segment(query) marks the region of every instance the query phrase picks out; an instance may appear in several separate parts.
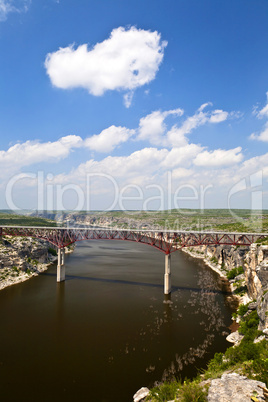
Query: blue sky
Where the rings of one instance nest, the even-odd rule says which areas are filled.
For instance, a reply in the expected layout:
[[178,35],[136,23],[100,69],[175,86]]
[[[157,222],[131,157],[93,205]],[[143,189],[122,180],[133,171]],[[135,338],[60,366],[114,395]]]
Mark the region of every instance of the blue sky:
[[83,0],[0,0],[0,189],[0,208],[22,208],[157,209],[172,207],[220,208],[268,208],[267,193],[268,163],[268,4],[266,0],[247,1],[179,0],[155,1]]

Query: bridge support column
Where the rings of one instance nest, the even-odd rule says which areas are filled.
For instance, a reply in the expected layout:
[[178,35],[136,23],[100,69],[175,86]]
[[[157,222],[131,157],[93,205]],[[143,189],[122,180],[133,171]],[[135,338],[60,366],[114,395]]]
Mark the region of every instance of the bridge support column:
[[57,274],[57,282],[60,282],[65,281],[65,272],[64,257],[65,251],[64,253],[64,248],[58,248],[58,257]]
[[164,283],[164,294],[167,295],[171,293],[171,254],[166,254],[165,257],[165,266]]

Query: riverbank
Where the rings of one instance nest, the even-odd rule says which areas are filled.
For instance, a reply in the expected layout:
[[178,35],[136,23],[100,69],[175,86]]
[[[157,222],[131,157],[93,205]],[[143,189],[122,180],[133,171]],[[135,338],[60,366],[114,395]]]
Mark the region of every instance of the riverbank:
[[[0,290],[13,285],[21,283],[47,270],[50,265],[57,261],[56,251],[46,242],[40,239],[35,239],[23,237],[23,238],[18,237],[14,238],[5,235],[0,244]],[[65,253],[73,253],[74,247],[65,248]]]
[[181,250],[194,257],[201,259],[212,269],[219,274],[221,278],[228,282],[233,295],[240,304],[246,304],[254,301],[256,304],[256,309],[260,319],[259,330],[263,330],[268,328],[268,318],[267,314],[268,306],[268,245],[260,244],[253,244],[250,246],[203,246]]
[[164,383],[150,390],[146,388],[139,390],[133,397],[134,402],[145,401],[151,402],[162,401],[176,401],[193,400],[213,402],[222,402],[228,400],[234,400],[243,402],[258,401],[268,401],[268,391],[266,387],[268,382],[268,325],[267,318],[268,312],[268,247],[254,244],[237,252],[238,248],[219,246],[203,246],[192,249],[183,249],[183,251],[192,257],[200,259],[229,284],[234,297],[238,303],[237,312],[232,316],[235,322],[234,331],[226,339],[233,344],[225,353],[216,353],[204,372],[192,381],[181,382],[176,380]]

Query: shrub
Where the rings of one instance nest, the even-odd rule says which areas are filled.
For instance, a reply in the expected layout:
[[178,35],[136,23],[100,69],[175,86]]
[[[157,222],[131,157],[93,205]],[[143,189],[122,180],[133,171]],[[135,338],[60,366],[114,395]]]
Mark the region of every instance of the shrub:
[[216,257],[212,257],[210,260],[212,263],[217,264],[218,264],[218,259]]
[[206,392],[204,391],[203,390],[201,386],[193,382],[184,382],[183,386],[182,387],[179,392],[179,400],[183,402],[206,402],[207,400]]
[[176,396],[180,385],[181,384],[176,381],[171,381],[173,382],[166,382],[158,386],[151,389],[150,393],[146,399],[146,400],[150,401],[159,402],[166,402],[170,400],[175,399]]
[[237,312],[238,315],[243,316],[245,315],[248,310],[248,304],[245,305],[241,304],[238,309]]
[[233,291],[235,292],[233,293],[242,295],[245,294],[247,291],[247,287],[246,285],[244,286],[240,286]]
[[237,267],[239,268],[234,268],[227,273],[227,277],[229,280],[233,279],[238,275],[243,273],[244,271],[242,266]]
[[49,246],[48,251],[49,253],[54,256],[57,256],[57,252],[54,248],[50,247]]
[[256,310],[254,310],[246,317],[243,320],[240,324],[239,333],[241,333],[243,335],[251,335],[253,330],[255,332],[256,332],[258,327],[259,322],[259,318]]
[[257,359],[260,357],[258,345],[253,343],[254,342],[249,342],[243,338],[240,345],[233,347],[228,348],[225,354],[226,358],[228,359],[230,364],[243,363],[243,362]]

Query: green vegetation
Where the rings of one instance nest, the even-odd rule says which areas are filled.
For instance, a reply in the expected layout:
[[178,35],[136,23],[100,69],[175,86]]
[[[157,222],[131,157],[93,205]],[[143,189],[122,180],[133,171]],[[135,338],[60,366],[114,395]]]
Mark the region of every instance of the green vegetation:
[[156,401],[163,402],[171,400],[175,398],[178,392],[178,388],[180,385],[180,383],[176,381],[171,381],[173,382],[166,382],[162,384],[159,386],[152,388],[149,395],[146,399],[146,401]]
[[[84,215],[91,219],[91,223],[98,224],[102,224],[106,221],[113,226],[128,228],[134,227],[147,228],[154,227],[159,229],[182,230],[189,230],[204,231],[209,230],[235,232],[249,232],[268,233],[268,211],[234,210],[230,211],[226,209],[208,209],[204,210],[190,209],[175,209],[163,211],[129,211],[91,212],[82,211],[76,214],[80,216]],[[44,216],[56,218],[57,213],[47,212]],[[62,218],[66,217],[68,213],[73,211],[67,211],[62,213]]]
[[262,332],[258,330],[259,318],[256,311],[252,311],[249,315],[243,317],[240,326],[239,331],[244,337],[239,345],[228,348],[225,354],[220,353],[216,353],[213,359],[209,362],[208,367],[204,374],[205,378],[215,378],[220,376],[226,369],[234,371],[236,370],[249,378],[256,379],[265,382],[267,385],[268,379],[268,342],[264,340],[258,343],[253,342],[255,338],[262,334]]
[[187,402],[203,402],[207,401],[207,392],[203,390],[201,386],[195,381],[191,382],[186,380],[182,383],[178,381],[167,382],[150,390],[150,393],[146,399],[146,401],[155,402],[164,402],[176,399],[176,401]]
[[237,287],[234,291],[234,294],[242,296],[247,292],[247,287],[248,286],[245,285]]
[[257,244],[268,245],[268,237],[265,237],[265,238],[257,240],[256,242]]
[[26,215],[20,215],[12,213],[2,212],[0,210],[0,225],[5,226],[37,226],[41,227],[50,226],[56,226],[56,222],[49,219],[46,219],[38,217],[34,217]]
[[238,266],[240,267],[234,268],[227,273],[227,277],[229,280],[233,279],[238,275],[243,273],[244,271],[242,266]]
[[[212,209],[201,210],[195,209],[172,209],[174,210],[156,211],[128,211],[92,212],[82,211],[74,213],[80,217],[84,215],[91,218],[91,222],[97,225],[102,223],[107,219],[111,225],[124,228],[139,227],[144,229],[152,227],[169,230],[189,230],[204,231],[209,230],[235,232],[249,232],[268,233],[268,210],[260,211],[242,210]],[[2,210],[0,213],[0,225],[15,225],[38,226],[55,226],[58,218],[64,221],[68,214],[72,213],[72,211],[47,211],[38,215],[42,217],[26,215],[17,215],[12,212]],[[268,237],[260,242],[263,244],[268,244]]]
[[49,253],[54,256],[57,256],[57,252],[54,248],[50,247],[49,246],[48,251]]
[[268,341],[265,339],[255,344],[253,340],[263,333],[258,330],[259,319],[256,310],[248,313],[248,304],[239,306],[236,315],[242,316],[239,331],[244,336],[239,345],[228,348],[225,353],[216,353],[213,359],[209,362],[206,370],[193,381],[187,381],[182,382],[175,379],[171,382],[166,382],[150,390],[150,393],[146,399],[149,402],[166,402],[170,400],[183,401],[185,402],[196,401],[200,402],[207,401],[207,389],[203,389],[200,385],[200,381],[220,377],[226,371],[236,372],[242,375],[246,375],[248,378],[261,381],[268,384]]
[[248,304],[244,304],[246,305],[242,304],[240,305],[237,311],[237,313],[239,316],[243,316],[247,313],[248,309],[249,302]]
[[218,264],[218,259],[216,257],[212,257],[210,260],[212,263],[217,264]]

